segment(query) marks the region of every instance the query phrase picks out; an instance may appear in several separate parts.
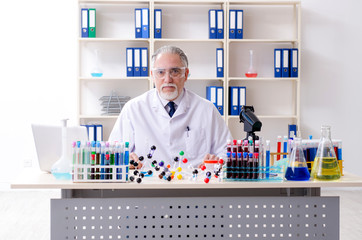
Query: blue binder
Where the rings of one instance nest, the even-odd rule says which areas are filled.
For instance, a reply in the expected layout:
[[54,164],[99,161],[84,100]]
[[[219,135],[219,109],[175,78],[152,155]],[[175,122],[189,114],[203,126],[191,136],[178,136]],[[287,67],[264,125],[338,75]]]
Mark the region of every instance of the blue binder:
[[216,10],[214,9],[210,9],[209,12],[209,39],[215,39],[217,38],[216,29],[216,21],[217,23],[216,18],[217,18],[216,14]]
[[229,114],[235,116],[239,114],[239,87],[231,86],[229,88],[229,106],[230,104],[229,110]]
[[80,125],[86,127],[89,141],[95,141],[94,138],[95,140],[94,133],[94,129],[93,125]]
[[97,125],[94,125],[95,135],[94,133],[95,137],[95,141],[103,141],[103,126],[99,124],[95,124]]
[[217,18],[216,16],[217,22],[217,39],[223,39],[224,37],[224,11],[222,10],[217,10]]
[[149,38],[149,9],[147,8],[142,8],[142,38]]
[[126,48],[126,61],[127,73],[127,77],[133,77],[134,75],[134,59],[133,61],[134,49],[132,48]]
[[162,38],[162,10],[160,9],[155,9],[154,12],[154,38]]
[[290,49],[282,49],[282,59],[281,57],[282,61],[281,61],[282,63],[282,77],[290,77]]
[[103,141],[103,125],[99,124],[90,124],[86,125],[80,125],[87,128],[88,137],[89,141]]
[[297,125],[295,124],[289,124],[288,127],[288,139],[289,139],[293,138],[292,134],[294,134],[294,136],[297,136]]
[[229,10],[229,39],[235,39],[236,37],[236,10]]
[[296,48],[292,48],[290,52],[290,76],[293,77],[297,78],[298,76],[298,49]]
[[223,87],[215,87],[217,88],[216,91],[217,89],[216,98],[216,102],[217,108],[220,114],[223,115],[224,110],[223,93]]
[[141,76],[148,76],[148,49],[146,48],[141,48]]
[[243,10],[237,10],[236,15],[236,38],[239,39],[243,39]]
[[216,96],[217,92],[216,90],[216,86],[207,86],[206,89],[206,99],[213,103],[215,106],[216,107],[217,107],[216,102]]
[[216,51],[216,61],[217,73],[217,77],[223,78],[224,76],[224,55],[223,48],[217,48]]
[[134,56],[133,54],[134,62],[133,60],[134,64],[134,76],[136,77],[141,76],[141,49],[139,48],[134,48],[134,52],[133,50]]
[[281,70],[282,62],[282,49],[274,49],[274,76],[275,78],[279,78],[282,77],[282,68]]
[[135,11],[135,38],[142,38],[142,9],[138,8],[136,8]]
[[242,106],[246,105],[246,87],[239,87],[239,109],[238,116],[241,111]]
[[87,38],[89,37],[88,28],[88,9],[86,8],[82,8],[81,11],[81,37],[83,38]]

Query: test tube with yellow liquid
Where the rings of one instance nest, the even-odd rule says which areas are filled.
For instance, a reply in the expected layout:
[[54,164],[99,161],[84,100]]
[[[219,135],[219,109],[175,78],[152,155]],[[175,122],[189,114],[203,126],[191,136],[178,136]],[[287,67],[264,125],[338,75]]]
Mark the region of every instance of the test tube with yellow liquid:
[[317,152],[311,173],[311,178],[315,180],[329,181],[330,180],[338,180],[341,176],[341,174],[337,158],[334,150],[333,145],[331,138],[331,127],[326,125],[322,125],[321,130],[321,138],[319,143]]

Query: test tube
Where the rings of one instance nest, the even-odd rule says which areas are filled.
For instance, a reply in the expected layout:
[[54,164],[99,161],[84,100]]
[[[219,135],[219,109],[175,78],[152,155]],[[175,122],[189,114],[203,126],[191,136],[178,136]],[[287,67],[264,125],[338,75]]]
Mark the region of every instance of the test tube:
[[[283,141],[283,153],[286,153],[287,153],[288,149],[288,145],[287,147],[288,143],[288,136],[284,136]],[[283,158],[285,158],[288,156],[286,155],[287,154],[283,155]]]
[[270,171],[270,140],[266,140],[266,170],[265,168],[266,174],[266,179],[269,179]]
[[228,152],[227,155],[226,170],[226,178],[228,179],[232,178],[232,165],[231,152]]
[[253,179],[258,179],[259,177],[259,140],[256,140],[255,143],[255,147],[254,151],[255,151],[254,155],[253,164],[254,170]]
[[259,179],[259,153],[257,152],[254,153],[253,165],[254,171],[253,175],[253,179]]
[[247,172],[247,179],[252,179],[253,177],[253,153],[251,152],[250,151],[248,155],[247,168],[246,166]]
[[[279,136],[277,138],[277,153],[281,153],[281,144],[282,138],[283,137]],[[277,161],[281,159],[280,155],[277,155]]]
[[94,167],[96,163],[96,142],[94,141],[92,141],[91,146],[91,179],[95,179],[95,167]]
[[74,167],[76,163],[76,142],[73,142],[72,145],[72,176],[73,180],[76,179],[75,170],[74,171],[75,167]]
[[229,139],[227,139],[227,152],[231,152],[231,140]]
[[248,140],[244,140],[243,158],[242,171],[242,178],[245,179],[247,178],[247,170],[248,154]]
[[[101,146],[101,144],[98,140],[97,142],[96,147],[96,161],[95,165],[97,166],[101,165],[100,164]],[[100,179],[100,168],[98,167],[95,170],[96,173],[95,177],[96,179]]]
[[231,158],[232,164],[231,168],[232,170],[231,169],[232,175],[231,173],[231,178],[235,179],[237,176],[236,177],[237,173],[236,175],[237,169],[236,170],[237,162],[237,155],[236,157],[237,153],[236,152],[232,152]]
[[[106,153],[105,145],[102,141],[101,146],[101,157],[100,164],[101,166],[105,166],[106,164],[106,155],[105,157]],[[101,172],[100,179],[106,179],[106,174],[105,176],[106,169],[105,167],[101,167]]]

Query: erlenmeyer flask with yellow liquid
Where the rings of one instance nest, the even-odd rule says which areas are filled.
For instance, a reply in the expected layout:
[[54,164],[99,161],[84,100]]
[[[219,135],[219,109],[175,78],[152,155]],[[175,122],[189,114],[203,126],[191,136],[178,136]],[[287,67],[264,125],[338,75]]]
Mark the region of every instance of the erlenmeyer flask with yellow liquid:
[[340,178],[341,174],[337,158],[334,150],[333,145],[331,138],[331,127],[326,125],[322,125],[321,130],[321,138],[319,143],[317,152],[316,156],[314,160],[313,167],[311,173],[311,177],[315,180],[326,180],[324,181],[332,180],[336,180]]

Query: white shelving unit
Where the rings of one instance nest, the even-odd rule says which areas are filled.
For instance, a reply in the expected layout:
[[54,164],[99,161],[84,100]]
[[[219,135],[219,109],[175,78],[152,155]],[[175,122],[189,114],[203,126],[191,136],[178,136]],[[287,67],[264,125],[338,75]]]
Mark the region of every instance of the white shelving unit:
[[[78,116],[80,125],[92,122],[103,124],[104,128],[104,140],[108,137],[118,116],[102,116],[99,98],[104,95],[109,95],[113,89],[120,95],[126,95],[133,98],[152,88],[153,84],[151,77],[126,77],[126,56],[125,52],[127,47],[147,47],[149,51],[149,63],[152,54],[155,50],[164,45],[176,45],[183,49],[188,56],[190,65],[190,76],[185,86],[203,97],[206,97],[206,86],[215,85],[224,86],[224,118],[232,133],[234,138],[244,138],[243,125],[239,123],[239,116],[228,116],[229,102],[229,86],[247,86],[246,104],[254,106],[257,115],[263,123],[262,133],[257,133],[267,139],[274,139],[278,135],[287,135],[287,125],[292,123],[300,125],[300,69],[298,78],[274,78],[274,48],[300,48],[301,10],[300,1],[263,1],[257,0],[239,1],[229,0],[225,1],[215,0],[181,1],[159,0],[78,0],[80,20],[80,8],[97,8],[96,38],[81,38],[78,34],[79,58],[78,91]],[[150,39],[136,39],[134,27],[134,8],[150,8]],[[208,39],[208,13],[209,9],[224,9],[224,39]],[[244,39],[229,39],[229,9],[244,9]],[[216,78],[216,48],[224,47],[224,78]],[[162,39],[155,39],[153,31],[154,27],[154,9],[162,9]],[[258,78],[246,78],[244,74],[249,66],[249,49],[254,49],[255,63],[258,74]],[[95,63],[95,49],[100,50],[99,58],[104,75],[99,78],[91,77],[90,72]],[[299,68],[301,51],[299,51]]]

